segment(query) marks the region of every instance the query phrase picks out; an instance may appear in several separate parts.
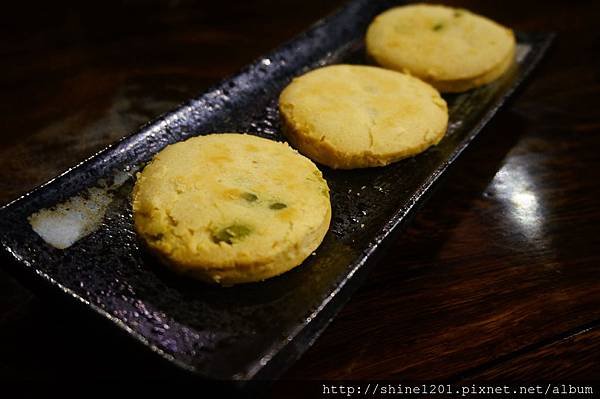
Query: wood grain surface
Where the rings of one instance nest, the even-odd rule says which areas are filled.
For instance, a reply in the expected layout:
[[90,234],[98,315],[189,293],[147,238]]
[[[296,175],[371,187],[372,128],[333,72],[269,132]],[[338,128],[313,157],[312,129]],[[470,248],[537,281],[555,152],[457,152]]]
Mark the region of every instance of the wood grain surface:
[[[284,376],[283,380],[326,379],[385,379],[436,382],[572,380],[587,381],[600,379],[600,208],[600,32],[597,28],[600,6],[598,2],[470,1],[444,2],[477,11],[519,30],[560,32],[555,46],[517,99],[497,115],[456,163],[433,196],[375,267],[365,283],[313,346]],[[91,4],[61,0],[34,8],[27,3],[13,3],[1,16],[0,110],[4,124],[0,134],[0,203],[4,204],[53,177],[139,126],[201,91],[301,31],[343,3],[310,0],[197,2],[189,1],[114,1]],[[175,373],[126,340],[88,320],[86,316],[35,295],[0,270],[0,380],[60,380],[64,378],[160,378]]]

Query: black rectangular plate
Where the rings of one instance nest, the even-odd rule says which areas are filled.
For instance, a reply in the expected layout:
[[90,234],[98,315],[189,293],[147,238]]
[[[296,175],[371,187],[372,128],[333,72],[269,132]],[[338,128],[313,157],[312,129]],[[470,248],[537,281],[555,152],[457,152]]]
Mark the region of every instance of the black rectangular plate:
[[449,130],[441,143],[418,156],[384,167],[365,170],[336,171],[321,167],[332,190],[333,218],[331,228],[320,248],[300,267],[266,282],[226,288],[214,287],[176,277],[165,271],[140,249],[132,225],[129,196],[133,183],[132,177],[112,193],[113,199],[99,229],[62,251],[49,246],[32,230],[27,217],[40,209],[50,207],[127,171],[137,170],[165,145],[193,136],[213,132],[248,132],[275,140],[284,140],[279,131],[279,118],[276,101],[281,89],[295,76],[319,66],[335,63],[365,63],[363,38],[368,24],[376,14],[401,2],[358,0],[316,24],[308,31],[201,95],[158,119],[28,194],[0,209],[0,238],[8,269],[30,285],[46,287],[102,316],[154,352],[176,365],[204,378],[241,380],[276,377],[306,350],[353,292],[386,239],[408,219],[435,183],[538,63],[552,41],[552,34],[518,34],[518,63],[497,82],[465,94],[446,96],[450,112]]

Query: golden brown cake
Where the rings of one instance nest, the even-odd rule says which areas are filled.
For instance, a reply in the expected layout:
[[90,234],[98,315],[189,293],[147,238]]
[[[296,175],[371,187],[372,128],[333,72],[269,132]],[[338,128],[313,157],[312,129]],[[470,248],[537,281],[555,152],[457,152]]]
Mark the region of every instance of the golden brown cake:
[[284,133],[292,144],[311,159],[334,168],[346,169],[382,166],[419,153],[440,141],[446,131],[448,119],[447,105],[438,92],[428,84],[414,77],[394,71],[376,67],[353,65],[334,65],[314,70],[293,80],[282,92],[279,99],[279,105],[283,122]]
[[319,246],[329,226],[331,214],[328,186],[320,171],[310,160],[299,154],[286,144],[250,135],[231,133],[196,137],[169,146],[157,154],[138,176],[133,193],[134,227],[149,249],[173,270],[205,281],[227,285],[258,281],[283,273],[298,265]]
[[378,64],[386,68],[409,73],[428,82],[442,92],[460,92],[486,84],[498,78],[513,64],[516,45],[514,34],[511,30],[491,20],[468,11],[439,5],[417,4],[393,8],[377,16],[368,28],[366,38],[367,52]]

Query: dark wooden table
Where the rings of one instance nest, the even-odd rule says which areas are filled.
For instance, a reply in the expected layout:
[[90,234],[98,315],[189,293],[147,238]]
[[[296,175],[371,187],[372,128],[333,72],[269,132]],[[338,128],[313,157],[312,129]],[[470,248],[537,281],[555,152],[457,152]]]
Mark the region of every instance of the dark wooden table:
[[[557,43],[522,94],[495,118],[452,169],[449,176],[315,345],[284,376],[289,379],[390,379],[424,381],[494,381],[592,380],[600,378],[600,82],[599,2],[522,1],[452,1],[520,30],[559,31]],[[28,2],[12,2],[1,15],[0,111],[0,203],[7,203],[193,95],[296,34],[343,2],[321,0],[190,2],[75,2],[62,0],[33,6]],[[163,374],[163,367],[128,341],[62,306],[38,297],[0,270],[0,380],[55,380],[81,378],[157,377]]]

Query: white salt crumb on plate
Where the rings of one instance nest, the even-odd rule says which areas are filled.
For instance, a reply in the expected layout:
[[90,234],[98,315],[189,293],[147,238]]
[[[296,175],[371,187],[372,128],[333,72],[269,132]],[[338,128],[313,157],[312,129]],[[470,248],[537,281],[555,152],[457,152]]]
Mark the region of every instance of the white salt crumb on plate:
[[29,216],[28,220],[34,231],[47,243],[58,249],[66,249],[82,238],[95,231],[101,224],[109,204],[113,201],[113,197],[109,190],[118,188],[132,176],[134,172],[119,171],[113,177],[113,184],[108,188],[103,179],[98,182],[100,187],[94,187],[86,190],[87,195],[81,195],[75,196],[51,208],[41,210]]
[[73,197],[66,201],[48,209],[43,209],[31,215],[28,219],[34,231],[43,239],[48,243],[58,249],[64,249],[69,247],[98,228],[102,221],[107,208],[112,200],[112,195],[108,193],[105,189],[93,188],[89,188],[87,197],[79,196]]

